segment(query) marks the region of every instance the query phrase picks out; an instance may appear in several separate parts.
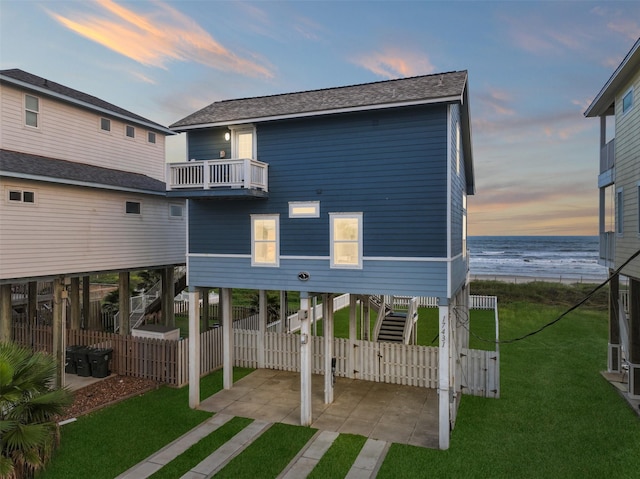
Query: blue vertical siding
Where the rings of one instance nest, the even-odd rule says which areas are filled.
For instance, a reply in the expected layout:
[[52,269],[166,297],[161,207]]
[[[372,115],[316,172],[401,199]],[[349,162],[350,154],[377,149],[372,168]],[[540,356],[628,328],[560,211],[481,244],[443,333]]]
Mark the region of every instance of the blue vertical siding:
[[[334,116],[303,120],[271,122],[257,125],[258,159],[269,164],[269,200],[200,200],[190,201],[190,252],[246,254],[250,252],[250,214],[280,214],[281,255],[329,255],[329,212],[363,212],[364,256],[446,257],[446,152],[446,106],[439,106]],[[321,218],[288,219],[288,201],[320,201]],[[194,141],[193,150],[205,151],[202,145]]]
[[224,139],[224,134],[230,131],[225,127],[219,127],[200,130],[194,130],[187,133],[187,146],[189,159],[204,160],[214,160],[220,158],[220,151],[225,151],[225,158],[231,158],[231,142]]

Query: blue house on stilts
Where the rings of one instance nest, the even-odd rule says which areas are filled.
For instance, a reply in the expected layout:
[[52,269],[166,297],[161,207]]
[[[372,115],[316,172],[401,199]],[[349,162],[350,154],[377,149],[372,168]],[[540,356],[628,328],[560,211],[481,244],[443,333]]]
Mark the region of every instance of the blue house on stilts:
[[[301,375],[301,425],[311,424],[311,345],[309,341],[311,297],[319,296],[330,302],[334,295],[348,293],[355,298],[400,296],[437,298],[440,326],[438,373],[440,447],[446,450],[459,399],[456,372],[456,341],[465,346],[469,334],[452,320],[454,310],[468,313],[469,306],[466,199],[475,192],[466,70],[319,90],[216,102],[171,125],[173,132],[187,132],[188,161],[168,164],[168,195],[188,199],[188,281],[191,306],[190,329],[198,330],[198,291],[204,288],[220,288],[224,342],[224,388],[231,388],[234,344],[230,313],[232,287],[260,290],[262,300],[266,290],[300,292],[299,368]],[[199,404],[199,341],[190,341],[190,403],[193,408]],[[331,321],[326,317],[325,339],[332,339]],[[325,401],[332,402],[332,387],[328,379]],[[326,346],[325,364],[330,367],[331,345]]]

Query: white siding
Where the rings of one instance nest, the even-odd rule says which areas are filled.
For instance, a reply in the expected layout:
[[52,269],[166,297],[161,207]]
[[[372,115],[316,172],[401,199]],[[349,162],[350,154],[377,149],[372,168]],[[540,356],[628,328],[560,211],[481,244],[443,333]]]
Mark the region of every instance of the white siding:
[[24,126],[24,91],[3,84],[0,88],[0,148],[125,171],[140,173],[164,182],[165,171],[165,134],[156,133],[156,144],[148,143],[147,129],[135,125],[135,139],[125,137],[125,122],[111,118],[111,132],[105,132],[100,129],[101,115],[42,95],[31,94],[40,98],[39,129]]
[[[131,194],[110,191],[0,178],[0,280],[17,278],[121,269],[130,269],[181,263],[185,261],[186,241],[186,216],[179,218],[169,218],[169,204],[185,205],[182,201],[147,195]],[[18,189],[36,192],[36,203],[32,205],[8,202],[8,189]],[[126,200],[142,202],[142,214],[138,216],[124,214]]]
[[[616,109],[615,143],[616,147],[616,176],[615,180],[616,188],[623,188],[624,200],[624,228],[623,237],[616,237],[616,254],[615,263],[617,268],[640,248],[640,238],[638,221],[638,205],[640,200],[638,196],[638,182],[640,182],[640,72],[638,72],[630,82],[618,92],[615,103]],[[622,97],[633,86],[634,103],[632,109],[623,115],[622,110]],[[640,279],[640,259],[636,259],[623,273]]]

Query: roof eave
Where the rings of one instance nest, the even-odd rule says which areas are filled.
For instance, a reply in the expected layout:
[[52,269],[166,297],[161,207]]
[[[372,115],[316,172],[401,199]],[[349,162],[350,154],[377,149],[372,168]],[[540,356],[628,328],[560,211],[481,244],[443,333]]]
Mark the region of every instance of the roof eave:
[[595,117],[604,115],[608,113],[614,113],[609,110],[615,101],[615,96],[622,86],[628,79],[640,66],[640,38],[639,38],[598,94],[584,113],[584,117]]
[[9,171],[4,171],[0,170],[0,177],[4,177],[35,181],[68,185],[86,187],[125,192],[159,196],[166,196],[166,191],[145,189],[112,185],[92,182],[59,178],[49,176],[28,174]]
[[0,81],[4,82],[42,94],[87,109],[113,117],[118,118],[137,125],[146,127],[146,128],[169,135],[176,135],[174,131],[161,125],[150,122],[147,122],[104,108],[55,92],[53,92],[45,88],[34,85],[28,82],[23,81],[4,75],[0,74]]
[[452,95],[450,96],[433,98],[418,100],[380,104],[324,110],[317,110],[306,112],[299,112],[287,114],[226,120],[217,122],[199,123],[187,125],[170,126],[169,128],[178,133],[198,129],[234,125],[253,123],[278,120],[302,118],[335,114],[375,110],[430,104],[460,102],[462,101],[462,95]]

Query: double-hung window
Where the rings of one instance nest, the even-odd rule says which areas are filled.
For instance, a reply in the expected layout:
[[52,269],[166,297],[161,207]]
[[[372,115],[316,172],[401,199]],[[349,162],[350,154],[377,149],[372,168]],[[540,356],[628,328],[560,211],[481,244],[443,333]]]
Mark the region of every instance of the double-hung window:
[[39,104],[39,98],[25,93],[24,99],[25,105],[25,125],[30,127],[37,128],[39,127],[39,115],[40,111]]
[[358,212],[356,213],[329,213],[330,221],[330,255],[332,268],[362,269],[362,254],[363,250],[362,235],[362,213]]
[[633,107],[634,98],[633,97],[633,88],[631,88],[631,89],[627,91],[623,97],[622,106],[622,113],[625,114]]
[[279,267],[279,215],[251,215],[251,233],[252,237],[251,246],[251,262],[252,266],[275,267]]

